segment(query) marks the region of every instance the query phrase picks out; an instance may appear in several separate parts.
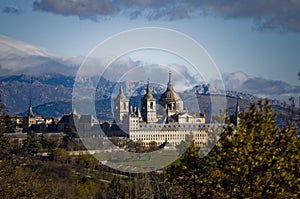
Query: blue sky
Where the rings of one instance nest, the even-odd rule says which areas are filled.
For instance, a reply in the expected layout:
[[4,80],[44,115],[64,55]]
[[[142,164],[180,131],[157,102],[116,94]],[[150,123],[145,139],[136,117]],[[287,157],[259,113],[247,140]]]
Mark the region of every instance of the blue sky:
[[181,1],[161,0],[55,0],[15,0],[11,1],[3,0],[0,3],[0,34],[24,41],[34,45],[40,46],[53,53],[63,56],[86,56],[96,45],[110,36],[129,29],[145,27],[160,27],[173,29],[188,35],[199,43],[206,49],[222,72],[227,73],[238,71],[242,71],[251,76],[256,76],[285,81],[298,86],[297,72],[300,68],[300,1],[294,0],[285,1],[277,0],[267,0],[263,1],[257,0],[250,1],[238,0],[229,0],[226,4],[222,1],[194,0]]

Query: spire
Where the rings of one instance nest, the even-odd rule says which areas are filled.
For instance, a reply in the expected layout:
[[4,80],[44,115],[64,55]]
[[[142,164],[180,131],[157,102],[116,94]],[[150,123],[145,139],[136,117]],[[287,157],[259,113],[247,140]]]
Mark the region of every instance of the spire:
[[171,75],[171,71],[169,71],[169,81],[167,85],[167,89],[169,90],[173,90],[173,85]]
[[126,98],[123,92],[122,83],[120,83],[119,93],[117,97],[119,99],[126,99]]
[[121,95],[123,95],[123,91],[122,84],[120,84],[119,93]]
[[34,116],[32,108],[32,101],[30,96],[30,101],[29,105],[28,114],[29,117],[33,117]]
[[73,110],[71,114],[76,115],[78,115],[76,108],[77,107],[73,107]]
[[150,86],[149,79],[148,79],[146,91],[146,94],[144,95],[144,99],[149,99],[154,100],[154,98],[151,92],[151,90]]
[[28,113],[28,117],[33,117],[34,116],[32,108],[32,76],[31,78],[30,89],[29,93],[30,91],[29,96],[29,106]]
[[150,93],[151,92],[149,80],[148,78],[147,85],[147,93]]
[[236,115],[238,115],[240,111],[239,102],[238,98],[237,98],[236,111]]

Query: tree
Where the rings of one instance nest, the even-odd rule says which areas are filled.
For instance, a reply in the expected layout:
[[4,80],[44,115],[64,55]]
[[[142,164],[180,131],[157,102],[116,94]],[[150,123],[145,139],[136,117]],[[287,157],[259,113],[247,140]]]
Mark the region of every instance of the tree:
[[200,193],[198,192],[202,189],[200,189],[199,182],[200,182],[202,177],[203,176],[199,175],[203,173],[201,165],[201,160],[199,157],[198,151],[193,142],[192,143],[187,149],[181,158],[179,159],[179,163],[171,165],[167,170],[167,180],[166,180],[172,188],[171,192],[172,192],[180,198],[181,197],[197,198],[197,197]]
[[156,142],[155,141],[151,141],[149,144],[149,148],[148,151],[150,152],[154,151],[159,150],[159,147],[158,147]]
[[115,175],[113,179],[109,184],[109,188],[111,189],[111,193],[113,197],[114,198],[125,198],[126,192],[124,185],[123,187],[122,185],[120,177],[116,176]]
[[212,122],[217,123],[221,123],[230,124],[230,119],[228,117],[228,109],[227,109],[224,111],[220,110],[219,115],[213,115],[212,118]]
[[5,107],[2,101],[1,96],[0,97],[0,133],[4,133],[5,131],[5,122],[4,117],[5,119],[5,114],[3,112],[4,107]]
[[0,123],[0,160],[5,159],[10,159],[11,155],[12,155],[13,145],[12,140],[1,131],[3,131],[3,127]]
[[[266,102],[260,101],[257,107],[254,103],[250,106],[249,110],[240,114],[240,123],[236,130],[227,125],[218,143],[208,155],[202,159],[197,159],[194,149],[190,147],[177,165],[173,165],[167,172],[170,180],[173,179],[174,185],[180,188],[179,194],[185,190],[190,194],[190,198],[196,197],[223,198],[298,198],[300,195],[300,175],[298,171],[300,162],[300,143],[296,135],[296,130],[292,127],[280,128],[275,126],[275,116],[272,112],[271,106],[266,99]],[[198,166],[193,166],[195,161]],[[193,189],[202,190],[197,192]],[[196,196],[191,193],[196,192]]]
[[5,107],[4,102],[3,104],[2,100],[0,95],[0,133],[13,133],[15,132],[16,124],[17,123],[13,122],[9,116],[10,115],[6,115],[3,111]]
[[27,155],[34,156],[38,153],[41,152],[42,152],[42,144],[40,143],[40,139],[37,135],[36,133],[31,132],[29,133],[28,134],[27,138],[24,142],[23,146],[24,151]]
[[40,139],[40,143],[44,151],[53,152],[58,146],[58,141],[50,138],[51,137],[44,136],[46,135],[41,135]]
[[216,184],[217,190],[223,192],[222,197],[244,198],[255,197],[263,198],[282,197],[294,198],[300,195],[300,186],[299,188],[300,177],[297,171],[297,166],[300,162],[300,158],[299,141],[296,136],[296,130],[292,127],[281,129],[275,126],[275,116],[272,112],[271,106],[266,99],[266,102],[260,101],[257,107],[252,103],[248,111],[240,114],[240,124],[235,132],[225,132],[220,142],[219,148],[216,147],[220,155],[215,168],[223,176],[219,183]]
[[1,99],[1,95],[0,98],[0,160],[5,159],[10,159],[12,155],[12,149],[13,147],[12,140],[3,133],[6,133],[6,126],[7,128],[6,121],[6,117],[7,117],[3,112],[5,106],[4,105]]
[[187,150],[188,146],[188,143],[185,141],[183,140],[180,142],[181,143],[175,146],[177,151],[180,153],[178,154],[182,154]]
[[188,148],[191,143],[193,143],[193,137],[194,137],[192,132],[189,133],[191,134],[186,134],[185,136],[185,140],[183,140],[180,142],[181,143],[175,146],[177,150],[179,153],[180,154],[184,154],[184,153]]

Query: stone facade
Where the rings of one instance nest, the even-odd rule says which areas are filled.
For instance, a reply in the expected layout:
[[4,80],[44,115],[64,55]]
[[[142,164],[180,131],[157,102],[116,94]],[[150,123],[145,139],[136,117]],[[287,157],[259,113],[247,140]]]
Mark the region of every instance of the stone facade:
[[209,131],[209,125],[205,123],[205,115],[200,113],[189,113],[188,110],[183,108],[183,102],[179,94],[177,94],[173,88],[171,73],[169,73],[169,80],[167,84],[167,89],[161,96],[157,105],[156,101],[151,92],[150,83],[148,82],[146,89],[146,93],[141,100],[141,112],[138,107],[134,107],[128,103],[129,101],[124,94],[121,85],[119,94],[115,100],[115,105],[114,109],[115,119],[118,124],[123,127],[123,129],[128,132],[129,138],[134,141],[141,141],[146,147],[152,142],[156,142],[157,146],[167,142],[172,145],[177,146],[182,140],[184,141],[188,135],[192,135],[197,146],[201,146],[207,143],[207,134]]

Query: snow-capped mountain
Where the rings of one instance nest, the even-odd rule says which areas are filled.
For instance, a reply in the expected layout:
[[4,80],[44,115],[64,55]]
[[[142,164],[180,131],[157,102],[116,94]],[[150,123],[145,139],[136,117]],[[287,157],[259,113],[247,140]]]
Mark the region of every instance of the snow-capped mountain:
[[57,57],[57,56],[48,52],[44,49],[43,48],[31,45],[19,40],[14,39],[3,35],[0,35],[0,59],[4,59],[4,58],[8,59],[15,58],[19,58],[27,56],[31,56],[50,57]]
[[239,71],[240,72],[236,72],[225,74],[223,74],[223,80],[226,90],[231,91],[237,91],[254,95],[258,97],[274,99],[279,99],[283,101],[288,101],[289,98],[293,96],[293,97],[298,98],[300,95],[300,86],[291,85],[283,81],[279,80],[274,80],[268,79],[261,77],[251,77],[244,73]]
[[[78,69],[82,63],[89,64],[84,72],[88,75],[96,75],[99,71],[99,67],[106,67],[107,61],[94,58],[87,58],[78,56],[70,57],[64,57],[47,52],[45,49],[2,35],[0,35],[0,79],[11,76],[16,76],[24,74],[31,76],[41,76],[47,74],[57,74],[74,78]],[[195,86],[196,92],[212,92],[217,91],[219,83],[224,84],[226,91],[230,91],[248,93],[260,97],[267,97],[273,99],[278,99],[286,101],[292,96],[296,97],[300,96],[300,86],[293,86],[285,82],[278,80],[272,80],[260,77],[252,77],[240,71],[226,74],[223,74],[223,82],[209,82],[210,87],[206,89],[201,87],[202,83],[190,76],[187,70],[181,70],[180,76],[174,72],[172,75],[174,85],[177,91],[183,92],[186,89],[191,89],[191,86]],[[156,82],[165,85],[168,71],[169,69],[163,68],[159,65],[146,66],[142,61],[135,61],[126,55],[117,60],[104,70],[102,76],[106,79],[112,82],[131,80],[136,82],[150,78],[151,82]],[[183,76],[190,83],[188,88],[181,82]],[[1,81],[2,90],[8,90],[4,87],[7,83]],[[15,89],[18,89],[18,86],[11,86]],[[70,93],[69,89],[66,93]],[[180,69],[186,69],[184,67]]]
[[28,74],[35,75],[47,73],[57,73],[67,75],[74,75],[80,63],[70,64],[61,57],[57,55],[48,52],[44,49],[40,47],[34,46],[19,40],[13,39],[3,35],[0,35],[0,76],[5,76],[23,74]]

